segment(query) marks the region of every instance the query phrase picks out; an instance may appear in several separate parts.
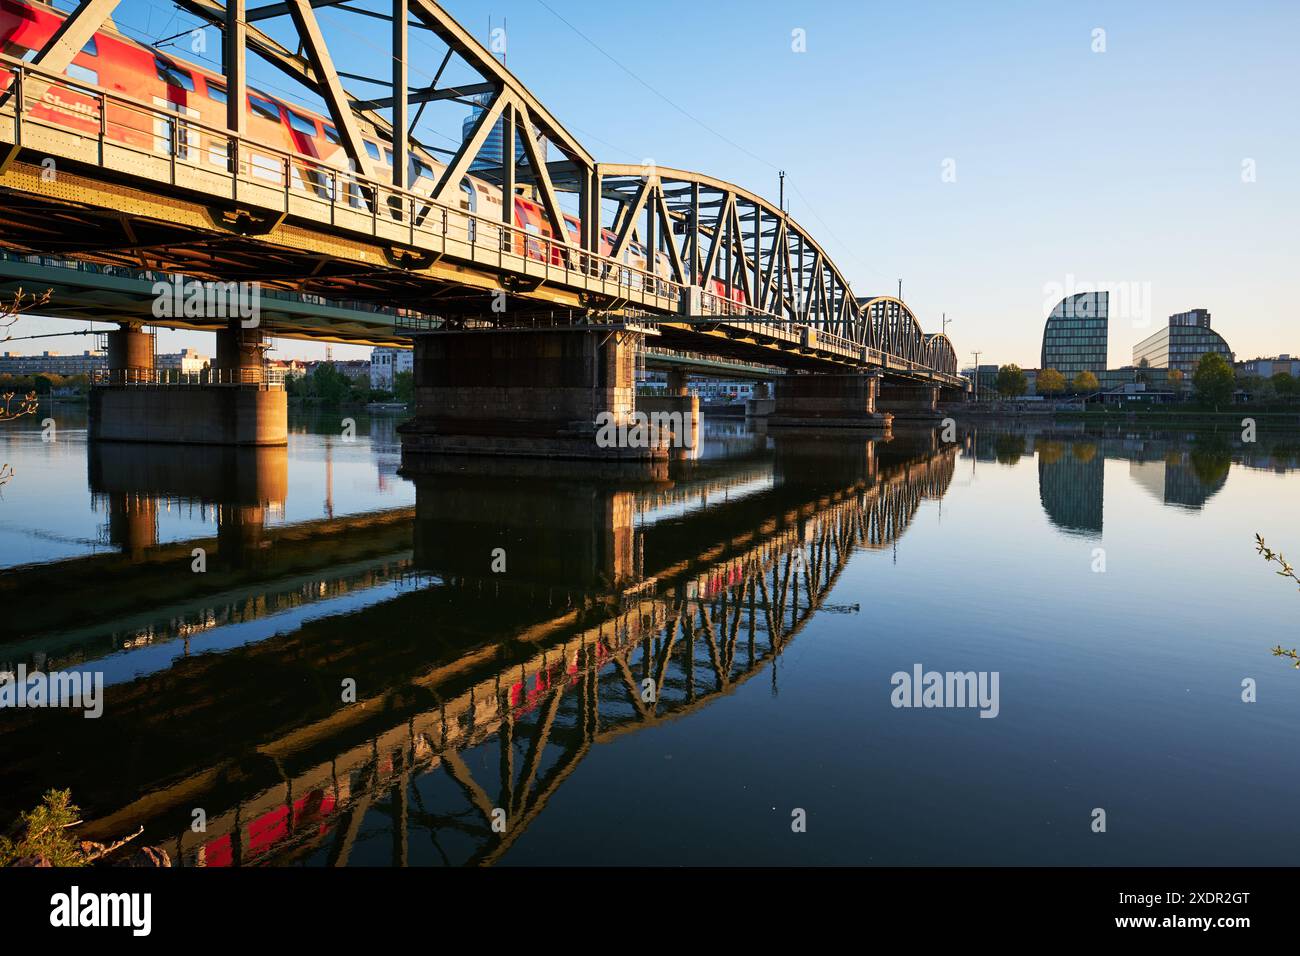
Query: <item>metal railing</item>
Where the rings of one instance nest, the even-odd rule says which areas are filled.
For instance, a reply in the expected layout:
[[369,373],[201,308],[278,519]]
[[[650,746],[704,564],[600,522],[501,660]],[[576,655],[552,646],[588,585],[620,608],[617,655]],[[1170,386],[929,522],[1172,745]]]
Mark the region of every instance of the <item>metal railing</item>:
[[376,238],[404,241],[410,246],[442,252],[450,241],[468,249],[467,259],[524,275],[535,275],[539,267],[547,279],[591,289],[593,279],[598,290],[619,298],[651,299],[660,308],[677,310],[684,287],[653,272],[580,249],[573,245],[458,207],[435,201],[429,193],[435,182],[427,177],[417,178],[425,191],[398,188],[308,157],[252,141],[173,110],[157,107],[0,55],[0,96],[9,93],[0,113],[14,116],[14,143],[21,146],[32,133],[26,127],[41,127],[95,142],[95,149],[88,159],[108,169],[113,158],[144,157],[166,170],[168,183],[185,188],[226,185],[203,190],[253,202],[260,206],[345,228]]
[[286,376],[282,368],[266,366],[237,368],[205,368],[195,371],[165,368],[96,369],[91,377],[91,385],[98,386],[189,387],[194,386],[219,386],[253,388],[266,390],[283,389]]
[[[424,175],[417,178],[419,189],[403,189],[308,157],[249,140],[172,109],[157,107],[0,54],[0,137],[23,147],[43,130],[46,137],[35,147],[53,153],[60,144],[68,157],[210,195],[220,195],[264,209],[303,218],[374,238],[466,260],[502,273],[536,277],[671,314],[682,312],[688,286],[644,269],[464,208],[438,201],[430,195],[436,181]],[[819,347],[845,358],[887,354],[838,335],[703,290],[700,299],[704,315],[724,317],[727,323],[789,341],[800,341],[805,329],[815,331]],[[55,143],[59,136],[76,138],[76,144]],[[946,379],[945,372],[925,370]]]
[[[54,256],[30,254],[17,254],[0,250],[0,260],[98,275],[149,282],[170,281],[177,278],[187,281],[190,277],[182,273],[135,269],[121,266],[68,259]],[[258,294],[260,298],[362,312],[392,317],[398,326],[409,320],[439,321],[437,317],[403,307],[387,306],[368,301],[333,299],[313,294],[265,287],[259,287]]]

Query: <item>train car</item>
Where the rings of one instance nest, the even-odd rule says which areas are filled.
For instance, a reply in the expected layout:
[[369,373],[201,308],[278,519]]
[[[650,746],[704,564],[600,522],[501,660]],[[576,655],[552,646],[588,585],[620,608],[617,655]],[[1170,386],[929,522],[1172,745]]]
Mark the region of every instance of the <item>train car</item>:
[[[79,51],[66,71],[70,85],[52,84],[30,108],[33,119],[98,136],[101,122],[107,139],[144,152],[170,156],[174,150],[178,161],[229,169],[229,153],[223,131],[226,123],[227,89],[224,77],[193,63],[163,53],[105,26]],[[241,172],[273,185],[289,187],[333,202],[331,182],[347,182],[348,159],[339,133],[329,119],[309,109],[250,87],[247,94],[247,143],[265,144],[265,152],[247,144],[241,154]],[[453,237],[558,265],[565,263],[563,244],[557,242],[543,207],[523,193],[514,196],[512,220],[519,231],[507,239],[497,224],[503,220],[501,188],[471,175],[461,182],[460,217],[449,217],[448,230]],[[0,54],[29,62],[57,30],[67,15],[38,0],[0,0]],[[622,284],[641,289],[648,270],[667,280],[671,276],[669,258],[660,252],[650,257],[640,243],[631,242],[623,255]],[[409,158],[409,192],[430,196],[446,166],[413,149]],[[378,169],[392,169],[393,152],[385,143],[387,134],[362,117],[357,117],[365,151]],[[744,295],[714,279],[705,288],[714,295],[743,305]],[[95,88],[148,107],[144,110],[110,99],[103,118]],[[580,219],[565,215],[567,241],[576,246],[580,241]],[[356,182],[346,186],[348,203],[359,208],[366,204]],[[602,229],[600,253],[610,255],[616,236]],[[422,223],[431,211],[427,206],[415,218]],[[0,92],[12,81],[3,74]],[[175,119],[158,115],[160,110],[177,115]]]

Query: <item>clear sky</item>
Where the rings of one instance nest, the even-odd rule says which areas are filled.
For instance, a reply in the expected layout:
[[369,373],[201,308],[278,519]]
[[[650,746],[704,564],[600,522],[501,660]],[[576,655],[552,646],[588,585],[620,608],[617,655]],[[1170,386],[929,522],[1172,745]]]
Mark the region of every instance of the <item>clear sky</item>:
[[[445,6],[479,37],[505,22],[509,66],[598,158],[697,169],[776,198],[778,169],[785,169],[790,211],[816,235],[861,295],[895,291],[897,281],[927,330],[938,330],[943,311],[963,364],[980,348],[983,361],[1037,366],[1044,317],[1061,294],[1094,286],[1112,289],[1110,365],[1129,364],[1132,345],[1177,312],[1204,306],[1240,358],[1300,351],[1300,332],[1293,306],[1300,246],[1295,223],[1300,209],[1299,61],[1294,52],[1300,4],[1289,2],[810,2],[804,4],[731,0],[614,4],[600,0],[446,0]],[[323,11],[359,34],[347,70],[369,61],[382,71],[383,23]],[[157,0],[125,0],[119,18],[163,35],[176,31]],[[188,343],[210,353],[209,337],[175,333],[160,340],[160,349]],[[438,65],[432,44],[414,47],[413,76]],[[280,355],[318,355],[320,349],[283,340]],[[7,346],[69,349],[72,338]],[[804,31],[806,51],[796,52],[796,30]]]

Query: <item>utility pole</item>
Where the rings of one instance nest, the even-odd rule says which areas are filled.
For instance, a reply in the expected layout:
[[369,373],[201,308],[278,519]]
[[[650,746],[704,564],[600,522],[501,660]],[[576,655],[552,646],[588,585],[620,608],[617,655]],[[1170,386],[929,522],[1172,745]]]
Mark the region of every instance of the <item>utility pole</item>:
[[903,301],[902,296],[902,280],[903,279],[899,278],[898,283],[898,292],[897,297],[900,302]]
[[784,190],[785,170],[779,170],[779,179],[780,183],[779,188],[779,208],[783,216],[784,216],[786,212],[784,194]]
[[974,366],[973,379],[975,390],[975,399],[977,403],[980,401],[980,370],[979,361],[982,351],[973,351],[974,361]]

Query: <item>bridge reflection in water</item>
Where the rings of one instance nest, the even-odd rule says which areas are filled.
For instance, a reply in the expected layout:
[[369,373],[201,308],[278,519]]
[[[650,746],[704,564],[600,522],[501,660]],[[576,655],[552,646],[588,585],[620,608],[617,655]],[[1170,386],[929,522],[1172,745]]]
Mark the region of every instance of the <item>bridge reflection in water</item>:
[[[247,490],[235,533],[216,541],[215,573],[182,576],[175,569],[195,542],[148,547],[148,500],[202,492],[136,473],[134,459],[97,458],[91,486],[110,498],[132,494],[131,520],[114,521],[121,553],[76,560],[93,564],[74,576],[110,604],[93,627],[70,628],[57,611],[24,608],[28,650],[41,647],[52,669],[103,656],[105,634],[118,634],[169,586],[170,616],[149,635],[160,660],[126,654],[125,671],[108,687],[104,719],[26,712],[0,728],[0,747],[18,756],[0,771],[0,791],[20,807],[51,783],[51,753],[58,753],[58,785],[71,787],[88,814],[87,838],[121,835],[144,823],[148,842],[164,846],[180,866],[229,866],[287,862],[484,864],[502,858],[595,745],[687,715],[764,672],[817,613],[854,613],[859,608],[827,602],[849,559],[859,550],[887,548],[906,531],[922,502],[945,494],[958,452],[927,431],[882,443],[840,435],[735,438],[729,458],[676,462],[669,480],[660,482],[546,481],[463,471],[419,479],[416,508],[344,519],[249,533],[256,512],[281,493],[273,460]],[[185,622],[218,620],[214,607],[241,607],[204,633]],[[357,703],[340,704],[342,683],[356,681]],[[42,748],[11,746],[39,732]],[[191,829],[196,808],[207,818],[204,832]]]

